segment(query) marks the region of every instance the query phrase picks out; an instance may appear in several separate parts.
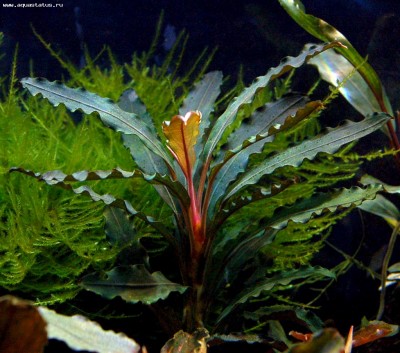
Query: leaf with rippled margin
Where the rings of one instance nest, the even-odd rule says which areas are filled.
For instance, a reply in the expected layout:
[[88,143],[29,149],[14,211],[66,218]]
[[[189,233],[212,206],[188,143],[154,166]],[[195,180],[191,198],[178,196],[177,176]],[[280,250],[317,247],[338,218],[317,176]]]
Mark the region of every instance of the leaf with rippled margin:
[[[139,218],[151,226],[161,234],[174,246],[176,246],[176,240],[160,222],[152,217],[147,215],[142,212],[135,209],[129,201],[115,198],[115,197],[109,194],[98,194],[93,189],[86,185],[75,188],[67,181],[97,180],[104,179],[114,175],[115,178],[130,177],[143,175],[140,171],[128,172],[117,169],[109,171],[104,171],[90,172],[84,171],[75,173],[71,175],[67,175],[60,171],[53,171],[42,174],[33,172],[22,168],[11,168],[9,172],[19,172],[33,177],[50,185],[56,185],[65,189],[73,191],[76,194],[84,194],[89,196],[92,200],[96,202],[100,201],[109,206],[117,207],[124,210],[129,214]],[[187,194],[182,185],[170,181],[177,185],[179,189],[183,192],[182,196],[184,196],[183,202],[189,203]],[[156,182],[157,176],[147,176],[149,182]]]
[[[211,191],[209,195],[210,199],[208,211],[211,217],[215,206],[221,197],[223,197],[230,183],[237,179],[238,174],[245,171],[250,155],[262,152],[265,144],[272,141],[276,133],[286,130],[295,125],[300,121],[308,117],[313,113],[323,108],[321,101],[313,101],[300,108],[292,115],[287,116],[284,121],[281,117],[278,124],[277,119],[266,121],[263,129],[264,133],[246,139],[241,135],[241,145],[235,150],[228,151],[223,158],[223,161],[212,167],[210,178]],[[267,117],[275,118],[273,111],[271,116],[267,115]]]
[[132,265],[134,266],[117,267],[106,273],[107,278],[101,278],[98,273],[90,274],[84,277],[81,284],[85,289],[92,291],[109,299],[119,296],[127,302],[132,303],[136,303],[140,302],[146,304],[151,304],[168,297],[170,293],[175,292],[182,293],[186,291],[187,287],[170,281],[160,272],[151,273],[146,269],[144,265]]
[[137,118],[136,114],[125,112],[116,104],[109,99],[103,98],[95,94],[79,88],[70,88],[57,81],[51,82],[40,78],[23,78],[21,81],[23,87],[28,89],[32,95],[40,94],[47,99],[55,106],[62,104],[66,106],[72,113],[77,110],[81,110],[86,114],[97,112],[104,124],[124,134],[131,134],[139,137],[144,144],[152,151],[161,157],[168,165],[172,166],[172,159],[166,152],[160,140],[149,129],[143,121]]
[[338,42],[331,42],[333,43],[318,45],[303,51],[296,57],[286,57],[279,66],[270,69],[265,76],[258,77],[254,83],[244,90],[242,92],[239,96],[235,98],[222,115],[217,119],[210,132],[210,134],[205,144],[202,156],[202,162],[208,164],[210,163],[212,155],[223,134],[228,126],[233,122],[240,108],[245,105],[252,103],[259,90],[266,87],[272,81],[294,68],[298,68],[311,58],[323,51],[338,46],[342,45]]
[[179,114],[183,116],[189,111],[200,111],[202,114],[202,118],[199,127],[199,135],[200,137],[195,147],[196,153],[200,153],[202,146],[203,136],[210,123],[210,115],[214,108],[215,102],[220,93],[220,88],[223,79],[222,72],[218,71],[214,71],[209,73],[208,73],[198,82],[185,99],[182,106],[179,110]]
[[[137,343],[122,333],[117,333],[110,330],[105,330],[97,323],[79,315],[69,316],[61,315],[54,311],[44,307],[39,307],[38,310],[40,314],[47,323],[47,329],[49,338],[64,341],[73,351],[87,351],[101,353],[140,353],[140,347]],[[19,352],[27,353],[31,351],[24,350]]]
[[244,285],[243,290],[232,302],[227,305],[217,319],[217,323],[219,323],[237,307],[241,304],[245,303],[252,298],[259,297],[263,291],[271,291],[274,287],[282,285],[286,286],[292,283],[293,281],[306,278],[308,279],[312,276],[322,276],[330,278],[334,278],[335,276],[333,272],[321,267],[306,267],[298,269],[285,271],[268,278],[264,278],[256,283],[252,283],[251,285]]
[[329,129],[328,133],[303,142],[280,153],[266,160],[258,165],[254,168],[245,172],[243,176],[229,188],[224,200],[226,200],[248,185],[256,184],[262,176],[270,174],[278,168],[285,166],[299,166],[304,159],[313,160],[317,154],[322,152],[329,153],[333,153],[345,144],[351,142],[371,133],[379,128],[390,119],[389,115],[382,113],[375,113],[359,122],[354,122],[348,121],[342,126],[333,129]]
[[169,121],[163,123],[163,132],[167,139],[168,147],[180,166],[187,180],[191,179],[193,170],[196,160],[195,147],[199,131],[199,126],[202,115],[199,111],[190,111],[185,114],[185,116],[176,115]]

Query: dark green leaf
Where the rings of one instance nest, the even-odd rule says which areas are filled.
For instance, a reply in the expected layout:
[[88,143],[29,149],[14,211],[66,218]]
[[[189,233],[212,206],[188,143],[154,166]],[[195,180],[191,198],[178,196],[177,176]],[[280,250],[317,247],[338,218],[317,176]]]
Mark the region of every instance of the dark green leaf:
[[[209,213],[211,217],[215,206],[218,201],[225,193],[230,183],[235,180],[238,174],[244,171],[247,165],[250,155],[262,152],[264,145],[273,140],[274,136],[277,132],[286,130],[305,118],[322,107],[322,103],[318,101],[308,103],[303,107],[299,108],[294,113],[286,117],[280,116],[279,122],[276,119],[264,121],[263,133],[250,137],[240,136],[245,139],[237,149],[232,151],[228,151],[223,158],[223,161],[213,167],[210,178],[210,183],[211,191],[209,195],[210,200],[209,207]],[[266,114],[264,118],[274,118],[275,115]]]
[[104,123],[112,128],[125,134],[132,134],[138,136],[141,140],[150,150],[158,155],[170,165],[172,165],[172,159],[156,136],[152,133],[143,121],[139,119],[135,114],[126,112],[119,108],[117,104],[108,99],[103,98],[82,89],[73,89],[65,86],[58,82],[50,82],[44,79],[30,78],[25,78],[21,80],[22,85],[30,91],[32,95],[41,94],[46,98],[54,105],[64,104],[69,110],[73,112],[79,109],[88,114],[97,112]]
[[167,298],[171,292],[177,292],[182,293],[188,288],[179,284],[169,281],[164,275],[159,272],[150,273],[143,265],[133,265],[135,266],[119,267],[115,268],[107,273],[107,277],[103,279],[97,274],[91,274],[84,277],[81,284],[84,288],[110,299],[120,296],[126,301],[132,303],[136,303],[141,302],[145,304],[151,304],[157,302],[158,300]]
[[258,182],[262,176],[270,174],[279,167],[288,166],[297,166],[301,164],[304,159],[312,160],[319,152],[331,153],[335,152],[343,145],[358,139],[378,129],[391,118],[387,114],[382,113],[372,115],[359,122],[348,122],[344,125],[334,129],[330,129],[326,135],[319,136],[288,149],[266,160],[254,168],[248,171],[236,182],[229,188],[227,193],[223,199],[226,200],[244,187]]
[[281,286],[279,285],[287,286],[292,282],[299,279],[308,278],[316,275],[334,278],[334,274],[329,270],[319,267],[307,267],[301,269],[282,272],[272,277],[263,279],[255,283],[251,283],[251,285],[244,285],[243,291],[228,305],[226,307],[220,315],[216,323],[218,323],[225,319],[236,307],[248,301],[249,299],[260,296],[263,291],[271,291],[276,286]]
[[289,71],[293,68],[297,68],[304,64],[307,60],[323,51],[338,45],[338,43],[330,43],[332,44],[320,45],[301,52],[299,56],[295,57],[288,57],[283,60],[279,66],[270,69],[265,76],[260,77],[250,86],[243,91],[239,96],[235,98],[225,111],[217,120],[213,126],[204,148],[203,155],[203,162],[209,163],[214,150],[226,129],[234,120],[239,109],[243,106],[252,102],[258,91],[267,86],[272,81]]

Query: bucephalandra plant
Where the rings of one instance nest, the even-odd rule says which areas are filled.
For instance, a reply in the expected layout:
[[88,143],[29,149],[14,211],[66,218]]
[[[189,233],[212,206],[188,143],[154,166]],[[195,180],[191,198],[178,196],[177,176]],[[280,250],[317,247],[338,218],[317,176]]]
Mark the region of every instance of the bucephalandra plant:
[[[274,242],[281,229],[358,205],[368,199],[373,199],[382,188],[379,184],[357,187],[334,189],[328,192],[314,193],[295,192],[296,182],[286,185],[273,182],[271,177],[282,168],[300,166],[303,162],[333,154],[343,146],[363,137],[382,127],[390,118],[386,113],[376,113],[359,122],[346,121],[343,125],[329,129],[309,139],[302,140],[274,153],[263,154],[266,147],[273,145],[277,136],[289,132],[305,122],[324,107],[322,101],[311,101],[300,95],[285,96],[252,113],[252,123],[248,125],[244,123],[230,133],[226,143],[228,151],[221,150],[221,142],[243,109],[252,107],[254,102],[273,81],[327,49],[341,46],[339,42],[310,46],[296,57],[288,57],[240,93],[217,118],[212,111],[220,92],[222,77],[221,72],[212,72],[205,75],[186,98],[178,114],[162,124],[163,137],[158,135],[152,119],[138,98],[130,102],[130,111],[125,111],[112,101],[81,89],[69,88],[60,83],[36,78],[25,78],[21,82],[33,95],[40,94],[56,106],[63,103],[72,113],[78,109],[87,114],[96,113],[105,124],[120,133],[136,164],[136,169],[127,171],[117,168],[105,171],[79,171],[68,175],[60,171],[37,173],[18,167],[12,169],[32,176],[51,185],[57,185],[80,194],[87,194],[95,201],[101,201],[109,206],[106,212],[106,231],[114,245],[132,244],[135,236],[131,220],[138,219],[152,228],[168,242],[179,268],[176,274],[153,272],[145,256],[127,266],[119,266],[104,274],[91,274],[83,278],[82,286],[108,298],[121,297],[127,302],[153,305],[173,292],[182,294],[182,307],[177,305],[174,315],[163,315],[160,308],[160,317],[173,330],[183,329],[189,332],[206,328],[213,332],[229,330],[228,319],[238,308],[255,298],[279,289],[325,276],[333,276],[332,272],[320,267],[302,266],[271,274],[258,256],[265,247]],[[162,221],[146,214],[126,200],[119,199],[109,194],[101,195],[88,185],[90,181],[114,178],[127,179],[139,178],[151,183],[170,210],[171,218]],[[263,158],[249,162],[252,156],[262,154]],[[278,202],[272,211],[268,204]],[[307,321],[299,311],[299,320]],[[288,201],[277,202],[280,196]],[[76,182],[80,183],[79,187],[72,186]]]

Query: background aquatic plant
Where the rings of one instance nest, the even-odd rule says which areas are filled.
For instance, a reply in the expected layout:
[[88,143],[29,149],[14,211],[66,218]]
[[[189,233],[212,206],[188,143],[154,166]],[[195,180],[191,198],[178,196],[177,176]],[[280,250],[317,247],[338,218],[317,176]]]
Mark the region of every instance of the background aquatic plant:
[[[324,104],[319,101],[310,101],[300,96],[283,97],[267,104],[262,98],[271,82],[325,50],[340,43],[310,47],[297,57],[289,57],[245,89],[222,110],[218,118],[213,115],[214,104],[220,91],[223,76],[218,72],[208,73],[185,98],[177,116],[173,116],[169,123],[164,123],[162,136],[139,98],[130,99],[130,112],[124,111],[111,101],[81,89],[71,89],[60,83],[28,78],[21,80],[33,95],[40,93],[55,105],[63,104],[72,111],[79,109],[87,114],[96,113],[105,124],[122,133],[124,143],[129,149],[137,167],[128,171],[118,168],[93,172],[83,171],[67,174],[60,171],[37,173],[18,167],[13,169],[30,175],[46,183],[89,195],[94,201],[102,201],[111,207],[106,215],[108,235],[116,248],[145,239],[134,226],[138,222],[152,228],[167,242],[176,265],[164,269],[165,275],[153,270],[147,253],[123,258],[124,264],[110,271],[86,276],[81,283],[85,287],[111,299],[119,295],[128,302],[156,305],[156,312],[167,328],[176,331],[181,328],[191,332],[204,326],[215,332],[230,330],[227,319],[243,309],[243,304],[255,305],[251,299],[259,297],[261,307],[277,291],[296,287],[323,277],[332,277],[333,273],[323,268],[307,266],[307,255],[303,262],[279,264],[279,251],[288,243],[311,245],[315,233],[306,230],[323,231],[337,219],[331,213],[351,207],[375,196],[383,188],[379,185],[338,189],[317,193],[312,182],[308,187],[307,180],[315,178],[311,161],[315,160],[321,175],[334,159],[342,159],[340,154],[333,154],[343,146],[380,128],[388,119],[387,114],[377,114],[357,123],[351,122],[307,137],[304,126],[312,122]],[[142,180],[153,185],[161,198],[169,208],[169,217],[158,219],[147,214],[129,201],[102,194],[86,183],[106,179]],[[158,301],[174,292],[182,293],[182,306],[176,305],[174,315]],[[300,311],[295,311],[298,320],[316,328],[321,323],[306,318]],[[228,135],[223,135],[239,116],[243,123]],[[347,175],[332,178],[332,182],[350,177],[356,168],[356,164]],[[222,148],[224,141],[228,146],[226,151]],[[281,311],[277,306],[271,313]],[[83,184],[74,187],[75,181]],[[287,174],[295,180],[287,180]]]

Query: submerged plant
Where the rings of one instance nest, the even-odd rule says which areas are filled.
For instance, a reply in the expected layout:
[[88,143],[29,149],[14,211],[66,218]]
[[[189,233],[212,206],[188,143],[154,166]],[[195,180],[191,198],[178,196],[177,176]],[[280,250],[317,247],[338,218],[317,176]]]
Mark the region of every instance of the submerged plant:
[[[273,250],[306,238],[305,247],[312,247],[312,236],[335,222],[335,211],[343,211],[374,197],[383,188],[379,184],[357,187],[333,189],[327,192],[315,192],[311,174],[324,174],[324,166],[334,163],[335,153],[342,147],[382,127],[390,117],[385,113],[374,114],[359,122],[346,122],[338,127],[328,129],[309,138],[294,138],[324,107],[322,101],[308,101],[304,96],[288,95],[267,104],[261,99],[268,86],[284,74],[300,66],[323,51],[341,44],[333,43],[310,47],[295,57],[288,57],[240,93],[217,118],[213,113],[223,76],[220,72],[207,73],[185,99],[178,114],[162,124],[162,134],[138,97],[129,100],[129,113],[111,101],[81,89],[71,89],[60,83],[34,78],[25,78],[21,82],[33,95],[40,94],[56,106],[63,103],[72,113],[78,109],[87,114],[97,113],[103,123],[122,134],[124,144],[130,151],[137,168],[128,172],[120,168],[97,171],[83,171],[67,174],[57,170],[39,174],[17,166],[11,170],[25,173],[49,184],[72,190],[77,194],[87,194],[95,201],[101,201],[110,207],[106,211],[106,232],[112,244],[122,252],[131,246],[135,250],[123,255],[119,266],[106,273],[91,274],[83,278],[81,286],[109,298],[119,296],[129,303],[141,302],[153,306],[161,321],[171,332],[183,329],[191,333],[198,329],[203,340],[207,335],[204,327],[213,333],[230,331],[229,317],[245,304],[260,307],[271,293],[335,275],[325,268],[306,266],[267,266],[280,257]],[[169,216],[162,219],[147,214],[129,201],[96,192],[89,182],[107,179],[140,179],[153,185],[160,198],[169,208]],[[172,255],[172,262],[162,271],[152,272],[152,266],[141,242],[140,229],[150,229],[167,242]],[[173,291],[181,294],[182,302],[173,309],[164,307],[159,300],[167,298]],[[296,310],[297,319],[315,329],[320,325],[318,320],[309,318],[302,310]],[[289,310],[291,306],[265,308],[269,314]],[[161,202],[152,193],[145,202]],[[256,320],[264,314],[255,312],[251,317]],[[320,159],[320,171],[312,164]]]

